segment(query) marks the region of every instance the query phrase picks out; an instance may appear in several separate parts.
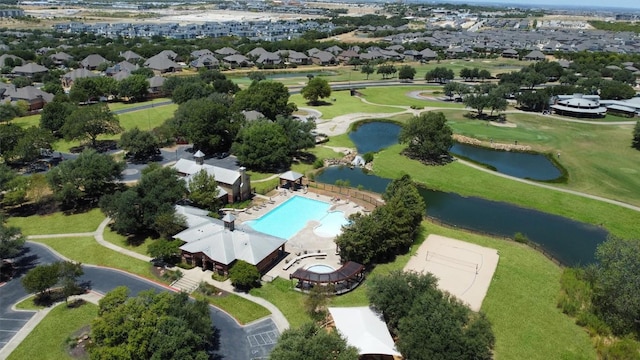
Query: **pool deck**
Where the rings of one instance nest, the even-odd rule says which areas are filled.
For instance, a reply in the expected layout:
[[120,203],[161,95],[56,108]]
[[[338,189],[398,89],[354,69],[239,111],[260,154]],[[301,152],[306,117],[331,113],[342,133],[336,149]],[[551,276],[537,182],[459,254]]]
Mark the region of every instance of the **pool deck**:
[[[300,268],[315,264],[321,264],[328,265],[337,269],[341,266],[339,257],[336,253],[336,246],[333,237],[322,237],[314,232],[314,228],[321,224],[317,221],[310,221],[286,243],[285,249],[288,254],[262,278],[271,279],[278,277],[288,280],[291,273]],[[347,199],[332,200],[332,197],[308,191],[297,191],[293,192],[281,190],[272,197],[262,196],[256,197],[254,202],[259,205],[235,213],[236,219],[241,222],[255,220],[269,212],[293,196],[300,196],[325,202],[331,204],[330,211],[342,211],[347,218],[354,213],[360,212],[364,210],[362,206]],[[323,256],[312,256],[317,253],[327,254]],[[294,259],[298,259],[296,264],[290,265]]]

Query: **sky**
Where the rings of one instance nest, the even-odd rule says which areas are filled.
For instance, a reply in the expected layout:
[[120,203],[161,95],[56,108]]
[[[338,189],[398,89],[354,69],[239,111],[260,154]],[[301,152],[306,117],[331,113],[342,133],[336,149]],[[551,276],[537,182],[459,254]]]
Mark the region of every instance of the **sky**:
[[494,3],[498,3],[508,5],[526,5],[534,7],[537,6],[542,6],[553,5],[554,7],[561,6],[568,6],[573,8],[580,7],[615,7],[635,9],[640,10],[640,1],[636,0],[559,0],[467,0],[463,2],[471,5],[472,4],[477,3],[481,4]]

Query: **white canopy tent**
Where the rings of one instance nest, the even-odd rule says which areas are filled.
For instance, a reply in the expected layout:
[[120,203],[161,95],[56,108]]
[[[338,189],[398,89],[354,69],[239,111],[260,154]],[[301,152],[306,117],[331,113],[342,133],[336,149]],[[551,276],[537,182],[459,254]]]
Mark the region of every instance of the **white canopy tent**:
[[357,307],[335,308],[329,307],[329,311],[333,319],[336,328],[346,340],[348,344],[357,348],[360,355],[387,355],[396,358],[401,358],[401,354],[395,349],[395,345],[386,325],[381,316],[368,307]]

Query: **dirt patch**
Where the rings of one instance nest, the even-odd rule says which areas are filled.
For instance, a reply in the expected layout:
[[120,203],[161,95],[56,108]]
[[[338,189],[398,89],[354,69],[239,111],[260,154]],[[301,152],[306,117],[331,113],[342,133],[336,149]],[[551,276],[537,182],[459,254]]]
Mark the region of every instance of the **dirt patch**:
[[90,326],[86,325],[81,328],[72,334],[69,338],[67,342],[68,347],[67,352],[72,359],[89,359],[89,355],[88,350],[91,347],[92,343],[90,336]]

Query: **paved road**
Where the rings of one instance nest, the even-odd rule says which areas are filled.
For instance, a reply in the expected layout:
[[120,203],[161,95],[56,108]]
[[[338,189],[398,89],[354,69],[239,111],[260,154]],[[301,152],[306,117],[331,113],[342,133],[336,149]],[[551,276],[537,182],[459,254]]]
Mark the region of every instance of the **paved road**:
[[[266,357],[274,345],[278,335],[277,327],[269,318],[244,327],[240,326],[234,319],[224,312],[214,307],[210,307],[210,315],[214,324],[219,331],[219,347],[218,354],[227,359],[250,359],[262,357]],[[19,267],[17,276],[0,289],[0,344],[1,349],[26,322],[32,317],[34,313],[18,312],[11,310],[11,306],[19,300],[27,295],[20,282],[20,277],[29,269],[39,264],[56,261],[61,258],[55,254],[43,245],[29,242],[25,247],[25,252],[17,260]],[[92,290],[102,293],[106,293],[116,287],[124,285],[128,287],[134,296],[141,291],[152,289],[159,291],[170,291],[166,287],[121,271],[91,266],[84,266],[84,274],[80,281],[87,282]]]

